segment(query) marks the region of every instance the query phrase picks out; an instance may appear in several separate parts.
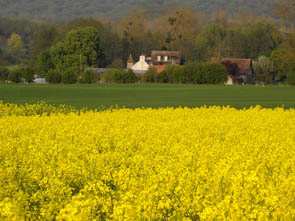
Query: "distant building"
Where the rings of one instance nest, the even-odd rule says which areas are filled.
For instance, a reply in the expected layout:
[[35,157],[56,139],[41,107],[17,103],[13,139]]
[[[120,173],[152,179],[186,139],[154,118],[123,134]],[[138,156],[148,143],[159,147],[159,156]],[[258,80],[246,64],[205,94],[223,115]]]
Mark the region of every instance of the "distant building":
[[254,83],[255,79],[254,75],[254,71],[251,59],[244,59],[230,58],[226,58],[220,59],[212,58],[211,61],[214,62],[219,62],[225,66],[228,72],[228,80],[225,85],[242,84],[250,84]]
[[181,63],[181,52],[179,51],[152,51],[151,58],[151,62],[152,60],[153,65],[166,65],[171,64],[180,65]]
[[144,74],[151,66],[155,68],[156,69],[158,73],[164,70],[166,65],[172,64],[179,65],[181,64],[181,52],[179,51],[152,51],[151,56],[152,57],[145,57],[145,55],[141,55],[139,60],[138,62],[134,64],[132,56],[130,55],[128,60],[127,63],[127,69],[132,69],[135,74]]
[[[138,62],[134,64],[131,68],[136,75],[136,73],[140,74],[144,74],[149,68],[149,64],[146,62],[146,58],[145,55],[141,55]],[[127,65],[128,67],[128,64]]]
[[34,83],[39,84],[46,84],[46,79],[44,78],[36,77],[33,81]]

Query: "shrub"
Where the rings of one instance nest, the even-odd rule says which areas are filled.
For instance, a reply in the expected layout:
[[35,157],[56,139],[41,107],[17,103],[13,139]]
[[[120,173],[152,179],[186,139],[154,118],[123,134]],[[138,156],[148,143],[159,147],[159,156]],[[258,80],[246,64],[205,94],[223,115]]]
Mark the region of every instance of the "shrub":
[[19,70],[15,71],[13,71],[9,73],[8,77],[8,81],[10,81],[16,83],[20,83],[22,80],[22,72]]
[[191,66],[191,69],[193,69],[194,75],[194,82],[200,84],[217,84],[224,83],[227,79],[228,72],[227,71],[223,64],[217,63],[213,63],[209,62],[207,63],[194,63],[192,68]]
[[146,82],[156,82],[157,72],[155,68],[156,67],[152,67],[152,65],[146,73],[145,73],[143,77],[145,83]]
[[77,82],[77,79],[78,75],[75,70],[74,68],[69,68],[64,72],[62,74],[61,79],[62,83],[67,84],[73,84]]
[[228,73],[226,69],[222,64],[218,63],[205,63],[204,66],[205,67],[207,71],[206,73],[207,79],[207,83],[210,84],[223,84],[227,79]]
[[6,81],[8,79],[9,73],[9,69],[8,69],[4,67],[0,67],[0,81]]
[[174,73],[175,75],[174,70],[179,67],[175,65],[167,65],[164,71],[160,72],[156,77],[156,81],[160,83],[174,83]]
[[36,69],[37,71],[39,76],[44,77],[46,77],[47,73],[51,70],[54,69],[54,66],[51,59],[50,52],[46,51],[42,51],[38,57],[37,56]]
[[173,82],[176,83],[191,83],[190,79],[188,77],[189,72],[185,72],[183,67],[179,66],[174,68],[172,74],[173,78]]
[[119,69],[116,69],[112,70],[112,81],[116,83],[123,83],[123,77],[124,73],[123,73],[124,71]]
[[173,74],[174,70],[178,67],[175,65],[167,65],[165,69],[168,80],[168,83],[174,83]]
[[109,69],[103,73],[101,73],[101,78],[102,82],[106,83],[110,83],[114,82],[114,69]]
[[257,61],[254,61],[253,64],[254,71],[256,75],[257,79],[265,83],[270,83],[272,82],[275,70],[275,67],[273,62],[268,58],[264,56],[260,56]]
[[138,77],[134,74],[133,70],[129,69],[128,70],[127,72],[123,71],[123,82],[121,83],[135,83],[138,79]]
[[123,69],[125,66],[123,62],[120,58],[115,58],[117,59],[113,60],[111,65],[109,66],[112,68],[119,69]]
[[286,80],[289,85],[295,85],[295,71],[290,71],[287,73]]
[[168,83],[168,74],[166,70],[165,70],[161,72],[156,76],[156,81],[160,83]]
[[23,72],[23,76],[26,82],[31,83],[33,82],[34,78],[35,70],[33,68],[29,67],[28,67],[24,69]]
[[82,73],[81,74],[80,76],[79,83],[88,83],[86,84],[94,83],[95,77],[95,73],[93,72],[94,71],[88,70]]
[[61,79],[62,77],[60,73],[56,70],[51,70],[47,73],[46,78],[46,82],[53,84],[61,83]]
[[113,78],[113,82],[120,83],[135,83],[137,80],[137,78],[133,71],[130,68],[127,72],[123,70],[118,69],[114,69],[112,74]]

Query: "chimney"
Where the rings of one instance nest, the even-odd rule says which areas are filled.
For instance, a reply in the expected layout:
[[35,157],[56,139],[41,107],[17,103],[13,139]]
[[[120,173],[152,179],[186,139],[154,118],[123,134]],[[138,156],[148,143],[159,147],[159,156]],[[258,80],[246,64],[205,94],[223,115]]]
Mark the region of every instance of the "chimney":
[[139,60],[141,61],[145,61],[146,59],[145,60],[145,55],[143,54],[141,55]]

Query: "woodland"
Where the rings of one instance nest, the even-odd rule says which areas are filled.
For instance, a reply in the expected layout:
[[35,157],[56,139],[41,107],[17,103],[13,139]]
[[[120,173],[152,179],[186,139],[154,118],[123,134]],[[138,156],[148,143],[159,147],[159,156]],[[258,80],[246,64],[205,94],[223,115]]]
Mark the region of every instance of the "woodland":
[[142,7],[150,11],[153,17],[156,17],[164,13],[167,8],[186,7],[198,11],[200,11],[208,15],[217,10],[225,10],[231,13],[235,13],[239,11],[250,11],[260,15],[272,15],[272,5],[277,1],[275,0],[205,0],[152,0],[148,1],[142,0],[114,0],[110,1],[104,0],[53,0],[49,1],[35,0],[16,0],[12,1],[8,0],[0,0],[0,15],[11,18],[25,18],[39,21],[39,20],[57,23],[65,23],[80,17],[105,18],[118,19],[139,7]]
[[[168,7],[161,13],[156,15],[154,10],[140,6],[130,10],[119,19],[107,17],[91,17],[91,13],[86,17],[80,18],[74,15],[74,19],[64,23],[53,23],[43,20],[34,20],[4,17],[0,17],[0,66],[2,66],[2,81],[7,79],[8,71],[4,67],[19,66],[30,69],[30,73],[37,73],[45,78],[49,71],[56,70],[61,74],[75,72],[77,77],[86,68],[93,67],[122,69],[126,68],[126,62],[130,54],[137,60],[141,53],[149,57],[152,50],[177,50],[182,52],[182,65],[194,62],[208,62],[212,57],[219,58],[229,57],[238,58],[249,58],[256,62],[255,67],[257,73],[263,82],[285,81],[288,75],[293,76],[295,72],[295,53],[294,21],[295,15],[294,4],[288,0],[282,0],[277,4],[271,4],[265,13],[257,11],[261,1],[256,1],[256,6],[249,1],[242,5],[249,8],[235,10],[229,9],[222,10],[221,6],[211,12],[185,7]],[[169,4],[165,0],[156,5]],[[66,70],[72,67],[76,70]],[[242,4],[233,8],[238,9]],[[252,6],[253,10],[248,9]]]

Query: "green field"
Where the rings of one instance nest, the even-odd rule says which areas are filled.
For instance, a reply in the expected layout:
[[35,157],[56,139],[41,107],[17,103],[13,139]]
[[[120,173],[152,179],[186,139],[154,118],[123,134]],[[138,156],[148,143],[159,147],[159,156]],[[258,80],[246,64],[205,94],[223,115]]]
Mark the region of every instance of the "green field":
[[192,107],[218,105],[226,106],[227,105],[238,108],[248,107],[258,105],[265,107],[279,107],[283,106],[287,108],[295,107],[295,88],[286,86],[222,86],[178,85],[146,84],[118,84],[66,85],[50,85],[0,84],[0,99],[5,102],[21,104],[28,103],[35,103],[39,101],[44,101],[50,104],[64,104],[71,105],[77,108],[85,107],[92,108],[96,108],[102,105],[107,107],[116,105],[134,108],[135,107],[165,107],[169,106],[176,107],[181,106]]

